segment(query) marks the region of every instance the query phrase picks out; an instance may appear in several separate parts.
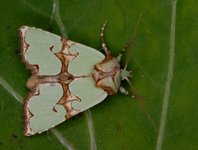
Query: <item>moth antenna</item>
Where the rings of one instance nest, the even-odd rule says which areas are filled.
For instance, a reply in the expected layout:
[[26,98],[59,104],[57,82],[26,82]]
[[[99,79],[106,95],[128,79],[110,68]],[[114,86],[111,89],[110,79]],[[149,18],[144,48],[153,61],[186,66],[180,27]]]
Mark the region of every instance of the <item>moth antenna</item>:
[[116,59],[117,59],[118,62],[120,62],[122,57],[122,54],[119,54]]
[[144,111],[145,112],[147,117],[151,123],[153,127],[155,130],[155,132],[157,132],[157,128],[156,124],[150,114],[148,110],[145,106],[144,104],[144,100],[140,99],[139,102],[140,106]]
[[132,85],[132,84],[128,78],[125,78],[125,80],[129,83],[131,90],[132,94],[132,98],[134,98],[139,101],[140,106],[145,113],[148,119],[151,123],[156,132],[157,132],[157,128],[156,124],[150,114],[146,107],[145,108],[144,101],[144,97],[138,95],[136,90],[135,89]]
[[124,69],[125,71],[128,65],[128,63],[130,59],[133,47],[134,47],[136,41],[136,37],[138,32],[139,25],[142,17],[142,15],[140,14],[137,21],[134,32],[133,32],[131,40],[129,40],[122,50],[123,52],[127,49],[129,49],[127,53],[127,55]]
[[103,24],[100,31],[100,35],[102,43],[102,49],[105,51],[106,55],[110,55],[111,52],[109,51],[106,45],[104,37],[104,31],[108,21],[107,19]]

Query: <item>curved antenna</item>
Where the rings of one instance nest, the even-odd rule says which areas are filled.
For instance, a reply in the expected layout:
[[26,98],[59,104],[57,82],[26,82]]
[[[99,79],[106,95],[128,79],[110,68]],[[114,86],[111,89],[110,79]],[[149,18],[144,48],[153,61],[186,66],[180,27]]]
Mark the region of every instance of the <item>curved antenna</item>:
[[127,53],[126,61],[125,64],[124,69],[125,71],[128,65],[128,63],[131,57],[132,51],[133,48],[136,40],[136,38],[138,31],[139,25],[142,17],[141,13],[138,18],[138,20],[136,24],[134,32],[133,32],[131,40],[129,40],[129,43],[128,41],[126,45],[123,49],[122,47],[122,51],[126,51],[124,50],[129,49]]
[[106,25],[108,21],[107,19],[103,24],[100,31],[100,35],[102,43],[102,49],[105,51],[106,55],[110,55],[111,53],[108,49],[105,42],[104,36],[104,32]]
[[125,80],[129,83],[131,90],[132,94],[132,98],[134,98],[139,101],[140,106],[145,113],[148,119],[151,123],[155,130],[156,131],[157,131],[157,127],[156,124],[150,114],[146,107],[145,108],[144,101],[144,97],[138,95],[136,90],[135,89],[132,85],[132,84],[128,78],[125,78]]

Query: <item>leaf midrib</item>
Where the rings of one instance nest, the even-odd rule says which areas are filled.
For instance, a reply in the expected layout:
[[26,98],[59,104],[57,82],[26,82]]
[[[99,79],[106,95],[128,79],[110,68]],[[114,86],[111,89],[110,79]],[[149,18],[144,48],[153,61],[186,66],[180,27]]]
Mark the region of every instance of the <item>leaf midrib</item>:
[[174,65],[175,41],[175,34],[176,16],[176,12],[177,0],[172,0],[172,8],[171,17],[170,34],[170,41],[169,58],[168,64],[167,79],[165,84],[165,88],[164,92],[162,108],[161,117],[159,132],[157,140],[156,150],[161,150],[162,148],[165,131],[165,127],[167,118],[168,108],[170,96],[170,92],[172,83],[173,73]]

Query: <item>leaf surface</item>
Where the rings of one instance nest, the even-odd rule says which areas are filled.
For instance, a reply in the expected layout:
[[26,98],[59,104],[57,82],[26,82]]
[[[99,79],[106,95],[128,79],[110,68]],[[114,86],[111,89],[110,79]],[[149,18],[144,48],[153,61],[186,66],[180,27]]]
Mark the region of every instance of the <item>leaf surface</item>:
[[[11,149],[27,149],[31,150],[42,149],[68,149],[68,147],[78,150],[87,149],[87,150],[96,148],[100,150],[118,150],[122,149],[129,150],[133,149],[137,150],[144,149],[152,150],[156,148],[159,143],[159,136],[163,139],[158,149],[169,150],[179,149],[184,150],[197,148],[198,128],[197,120],[198,112],[197,94],[198,84],[198,65],[197,61],[198,55],[197,49],[198,29],[198,2],[195,0],[178,0],[176,4],[176,12],[174,22],[172,18],[173,11],[172,7],[174,2],[170,0],[136,0],[132,1],[128,0],[85,0],[57,1],[45,0],[41,1],[37,0],[4,0],[0,2],[0,95],[0,149],[4,150]],[[28,91],[26,87],[26,82],[30,74],[21,61],[19,53],[20,46],[18,34],[18,28],[23,25],[33,26],[39,28],[52,32],[59,35],[67,35],[72,40],[92,47],[101,51],[101,47],[99,35],[101,25],[108,20],[105,36],[109,48],[115,56],[118,55],[122,48],[131,37],[140,14],[142,14],[142,19],[139,28],[135,46],[128,66],[133,72],[132,84],[137,90],[140,95],[145,96],[144,102],[159,130],[155,132],[143,109],[141,109],[139,102],[119,93],[114,96],[108,97],[105,101],[90,109],[90,112],[83,113],[63,123],[52,130],[39,135],[28,137],[23,137],[23,113],[22,102]],[[167,116],[161,115],[164,105],[164,98],[168,102],[166,112]],[[57,14],[53,15],[53,8],[59,2],[59,17]],[[164,127],[160,123],[165,116]],[[171,75],[172,79],[168,77],[168,71],[171,71]],[[171,31],[171,26],[175,26],[175,31]],[[122,85],[129,88],[126,82]],[[174,59],[173,64],[170,63],[172,57]],[[120,64],[124,67],[124,59]],[[167,98],[163,97],[169,91]],[[168,88],[166,88],[167,81],[169,84]],[[89,127],[93,122],[93,128]],[[159,132],[160,126],[163,132]],[[90,139],[90,129],[92,134]]]

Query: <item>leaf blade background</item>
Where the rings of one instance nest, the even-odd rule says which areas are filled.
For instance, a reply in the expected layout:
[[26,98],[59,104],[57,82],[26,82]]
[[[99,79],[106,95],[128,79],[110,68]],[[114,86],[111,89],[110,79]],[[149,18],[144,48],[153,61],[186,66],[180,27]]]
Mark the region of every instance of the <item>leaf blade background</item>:
[[[142,13],[142,19],[136,43],[130,63],[129,68],[133,70],[134,76],[132,80],[134,85],[138,90],[140,94],[146,96],[145,104],[155,121],[159,125],[162,106],[162,101],[166,79],[168,63],[169,44],[170,40],[171,1],[158,0],[146,1],[113,0],[109,1],[88,0],[84,1],[73,0],[71,1],[59,1],[60,15],[67,32],[70,39],[95,48],[100,50],[99,31],[102,23],[108,18],[109,22],[106,31],[106,39],[109,47],[115,55],[119,53],[121,48],[130,38],[136,23],[139,14]],[[196,100],[197,78],[197,46],[196,42],[197,36],[197,2],[194,0],[179,0],[177,4],[175,54],[175,63],[167,121],[165,131],[165,138],[161,149],[196,149],[196,139],[198,135],[193,133],[198,129],[196,121],[198,113]],[[0,75],[11,85],[14,90],[22,96],[26,95],[28,91],[25,86],[26,81],[30,74],[29,72],[21,62],[19,54],[19,42],[17,34],[18,28],[22,25],[28,25],[38,27],[52,32],[61,35],[61,32],[56,22],[51,20],[52,6],[53,2],[49,0],[41,1],[25,1],[27,0],[13,1],[1,1],[0,12],[0,31],[1,35],[0,40]],[[113,97],[109,97],[102,103],[91,109],[94,124],[97,147],[99,149],[156,149],[157,134],[154,130],[143,111],[139,106],[138,102],[132,100],[128,97],[119,94]],[[32,137],[23,137],[22,132],[22,106],[0,85],[0,91],[1,109],[0,117],[2,121],[0,125],[0,145],[1,149],[35,149],[39,148],[58,149],[65,149],[51,132]],[[72,144],[77,149],[90,149],[89,135],[86,118],[84,114],[81,114],[56,127]]]

